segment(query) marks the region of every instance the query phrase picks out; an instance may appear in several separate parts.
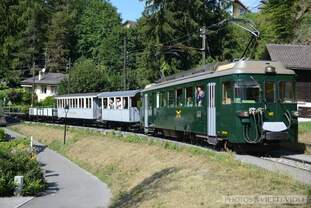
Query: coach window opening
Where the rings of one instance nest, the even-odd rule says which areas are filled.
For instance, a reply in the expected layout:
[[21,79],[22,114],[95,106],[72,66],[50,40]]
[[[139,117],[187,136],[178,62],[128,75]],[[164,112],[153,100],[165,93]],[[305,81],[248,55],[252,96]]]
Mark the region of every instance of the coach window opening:
[[122,108],[123,109],[129,109],[130,105],[129,102],[130,104],[129,97],[123,97],[122,105],[123,103]]
[[185,96],[186,106],[189,107],[193,107],[193,93],[194,95],[193,91],[193,87],[187,87],[185,90]]
[[179,88],[180,89],[176,89],[176,104],[178,107],[182,107],[184,104],[183,93],[183,89]]
[[102,105],[103,109],[107,109],[108,107],[108,98],[102,98],[103,107]]
[[195,90],[196,100],[196,106],[200,107],[203,106],[205,95],[204,87],[202,85],[198,85],[200,86],[197,86]]
[[115,97],[115,109],[122,109],[122,101],[121,97]]
[[172,108],[173,107],[175,106],[175,91],[174,90],[170,90],[168,93],[168,107]]

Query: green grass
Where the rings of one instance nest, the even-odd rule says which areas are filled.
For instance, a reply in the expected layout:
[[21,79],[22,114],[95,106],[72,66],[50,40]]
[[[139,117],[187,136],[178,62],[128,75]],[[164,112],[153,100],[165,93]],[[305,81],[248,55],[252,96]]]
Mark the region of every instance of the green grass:
[[304,133],[311,133],[311,122],[301,122],[303,123],[299,123],[299,134]]

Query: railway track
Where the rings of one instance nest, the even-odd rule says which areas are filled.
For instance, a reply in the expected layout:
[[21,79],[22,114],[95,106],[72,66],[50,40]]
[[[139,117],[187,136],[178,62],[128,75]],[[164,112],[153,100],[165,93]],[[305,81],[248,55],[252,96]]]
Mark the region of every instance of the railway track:
[[265,160],[271,161],[277,163],[292,167],[306,171],[310,172],[311,174],[311,156],[304,155],[306,156],[300,155],[284,155],[286,156],[274,157],[268,157],[262,156],[261,158]]

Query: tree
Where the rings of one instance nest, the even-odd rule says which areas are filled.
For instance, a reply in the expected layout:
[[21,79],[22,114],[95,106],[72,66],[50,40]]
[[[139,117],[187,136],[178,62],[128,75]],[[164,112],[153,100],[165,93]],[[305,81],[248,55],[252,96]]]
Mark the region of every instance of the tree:
[[103,41],[113,33],[116,27],[120,28],[121,24],[121,19],[115,7],[112,6],[110,2],[99,0],[89,0],[87,6],[83,10],[75,28],[75,32],[77,36],[77,48],[80,55],[88,58],[93,58],[97,62],[101,61],[100,60],[99,49]]
[[[221,4],[220,1],[212,1],[196,0],[192,1],[184,0],[174,0],[170,1],[162,0],[145,0],[146,8],[142,17],[138,25],[141,33],[144,51],[138,59],[137,74],[141,76],[140,85],[148,83],[158,79],[164,71],[169,75],[176,72],[189,69],[201,63],[201,39],[199,35],[200,28],[204,26],[209,26],[227,18],[228,14],[225,9],[226,3]],[[214,32],[208,34],[208,43],[210,60],[224,60],[225,57],[223,53],[225,40],[228,30],[223,28],[214,28]],[[161,72],[162,65],[162,73]]]
[[14,1],[1,1],[0,6],[0,60],[0,73],[2,80],[10,86],[16,86],[20,80],[21,76],[25,76],[29,75],[29,70],[33,61],[38,64],[41,64],[40,55],[43,50],[46,38],[46,28],[48,15],[46,2],[39,0],[16,0]]
[[69,79],[70,80],[66,79],[60,84],[59,91],[60,94],[75,93],[79,93],[96,92],[110,90],[111,88],[109,77],[108,73],[105,66],[101,65],[96,65],[92,59],[87,59],[83,57],[76,61],[72,70],[69,75]]
[[65,9],[56,12],[52,17],[51,24],[48,30],[48,39],[47,46],[48,56],[48,67],[49,71],[54,72],[65,72],[69,57],[70,53],[71,43],[71,35],[73,30],[72,21],[72,17],[70,13],[69,13],[67,9]]

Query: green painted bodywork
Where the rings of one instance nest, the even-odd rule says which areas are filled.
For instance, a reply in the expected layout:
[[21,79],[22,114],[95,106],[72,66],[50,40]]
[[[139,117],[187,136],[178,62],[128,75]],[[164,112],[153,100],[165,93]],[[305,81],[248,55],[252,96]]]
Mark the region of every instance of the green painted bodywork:
[[[199,107],[175,107],[162,107],[156,108],[156,94],[159,92],[165,92],[172,90],[189,87],[204,86],[206,93],[207,91],[207,83],[216,83],[216,126],[217,138],[226,139],[232,143],[246,143],[243,133],[243,125],[249,122],[250,126],[249,130],[251,139],[255,136],[255,126],[252,117],[248,118],[239,118],[238,113],[242,111],[247,111],[252,107],[265,109],[264,118],[264,122],[282,122],[287,123],[284,113],[287,111],[292,112],[297,110],[297,105],[295,102],[291,103],[283,103],[279,101],[278,85],[279,81],[291,81],[295,84],[295,75],[283,74],[233,74],[231,75],[221,76],[193,82],[190,82],[179,85],[143,92],[142,97],[146,94],[148,94],[149,106],[148,118],[149,122],[149,127],[156,129],[176,131],[182,133],[191,133],[196,135],[207,136],[207,96],[204,97],[203,106]],[[225,81],[234,81],[246,79],[250,79],[250,77],[256,80],[261,86],[259,103],[242,103],[222,104],[222,83]],[[276,99],[274,103],[269,103],[265,102],[264,87],[265,80],[273,81],[277,85],[275,95]],[[292,124],[288,132],[288,141],[297,142],[298,134],[298,125],[297,118],[292,117]],[[143,126],[144,112],[142,112],[142,124]],[[271,115],[267,115],[269,111]]]

